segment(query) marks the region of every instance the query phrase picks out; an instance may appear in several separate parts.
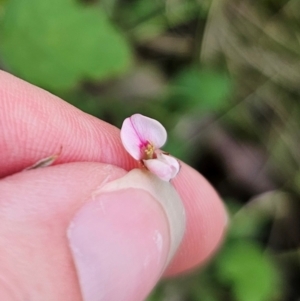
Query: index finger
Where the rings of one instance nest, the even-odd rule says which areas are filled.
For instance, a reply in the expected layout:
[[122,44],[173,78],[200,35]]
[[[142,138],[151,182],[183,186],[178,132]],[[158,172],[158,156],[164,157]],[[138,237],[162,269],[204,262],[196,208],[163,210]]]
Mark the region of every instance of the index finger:
[[41,159],[58,153],[61,147],[63,148],[61,154],[57,160],[57,163],[80,161],[92,161],[108,163],[119,166],[127,170],[132,168],[135,164],[134,160],[126,153],[121,144],[119,136],[119,130],[113,126],[90,115],[86,114],[55,96],[0,70],[0,127],[1,131],[0,150],[0,178],[24,169]]
[[[112,164],[127,170],[137,167],[137,163],[128,155],[122,146],[118,129],[110,124],[84,113],[53,95],[4,72],[0,71],[0,167],[0,178],[20,171],[43,158],[56,154],[62,145],[63,151],[55,163],[62,163],[80,161],[91,161]],[[194,267],[204,262],[216,249],[223,237],[225,225],[227,221],[225,210],[217,194],[210,184],[198,173],[190,167],[182,163],[182,167],[178,176],[173,180],[173,184],[178,192],[185,206],[187,218],[186,232],[182,244],[167,273],[173,275]]]

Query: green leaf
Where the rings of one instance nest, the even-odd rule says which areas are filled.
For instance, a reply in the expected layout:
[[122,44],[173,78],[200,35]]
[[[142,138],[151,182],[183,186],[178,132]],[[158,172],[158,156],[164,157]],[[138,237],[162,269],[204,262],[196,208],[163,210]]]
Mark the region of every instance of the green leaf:
[[35,84],[48,88],[57,90],[70,88],[83,79],[101,80],[113,76],[125,70],[130,64],[130,50],[123,36],[113,27],[100,7],[85,7],[72,0],[12,0],[8,2],[0,29],[2,38],[0,49],[5,65],[15,74]]
[[278,275],[273,263],[266,253],[264,255],[261,249],[256,243],[243,240],[245,241],[234,242],[228,245],[227,247],[221,255],[218,262],[219,274],[220,277],[223,282],[230,285],[237,301],[266,301],[271,299],[277,291],[278,287],[277,283],[278,281]]
[[177,108],[179,106],[178,101],[184,106],[192,109],[196,107],[202,110],[217,110],[223,108],[227,103],[227,99],[231,92],[231,81],[225,74],[205,69],[199,70],[192,68],[180,73],[175,79],[173,83],[172,95],[177,104]]

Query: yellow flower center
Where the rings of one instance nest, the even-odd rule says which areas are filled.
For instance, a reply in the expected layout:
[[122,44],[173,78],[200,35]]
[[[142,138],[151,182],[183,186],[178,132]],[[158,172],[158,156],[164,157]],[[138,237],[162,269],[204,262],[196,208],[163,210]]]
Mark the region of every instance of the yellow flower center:
[[154,152],[155,150],[154,146],[150,143],[148,143],[144,151],[145,153],[146,158],[144,159],[153,159]]

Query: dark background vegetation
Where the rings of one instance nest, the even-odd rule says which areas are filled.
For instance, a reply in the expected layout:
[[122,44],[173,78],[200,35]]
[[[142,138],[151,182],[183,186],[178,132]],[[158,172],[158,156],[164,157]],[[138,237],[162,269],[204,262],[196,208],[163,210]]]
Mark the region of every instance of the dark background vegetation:
[[168,130],[169,140],[165,149],[193,166],[209,179],[225,201],[231,214],[231,224],[226,242],[216,257],[203,269],[177,279],[163,281],[148,299],[152,301],[197,301],[232,300],[243,301],[300,300],[300,255],[299,251],[300,229],[300,171],[300,126],[300,1],[295,0],[105,0],[0,0],[0,67],[61,97],[83,110],[119,127],[125,117],[138,112],[159,120]]

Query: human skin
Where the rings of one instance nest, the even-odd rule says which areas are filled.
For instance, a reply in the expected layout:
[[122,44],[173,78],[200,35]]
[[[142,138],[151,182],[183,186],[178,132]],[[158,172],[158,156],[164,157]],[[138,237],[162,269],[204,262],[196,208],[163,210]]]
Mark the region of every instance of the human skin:
[[[172,213],[184,229],[184,236],[174,257],[169,264],[172,240],[169,234],[178,231],[167,217],[172,209],[161,205],[157,199],[167,195],[155,197],[154,188],[142,183],[140,188],[125,180],[130,170],[139,166],[126,152],[121,144],[119,129],[85,113],[56,97],[7,73],[0,71],[0,245],[0,300],[13,301],[25,300],[36,301],[83,301],[117,300],[122,301],[143,301],[162,275],[166,277],[175,276],[202,265],[215,253],[223,238],[227,220],[227,215],[219,196],[208,182],[195,170],[181,162],[181,170],[173,182],[163,184],[167,191],[176,190],[185,211],[186,221],[177,209]],[[53,166],[26,171],[22,170],[41,159],[58,153],[62,146],[62,151]],[[122,179],[126,188],[105,191],[105,187]]]

